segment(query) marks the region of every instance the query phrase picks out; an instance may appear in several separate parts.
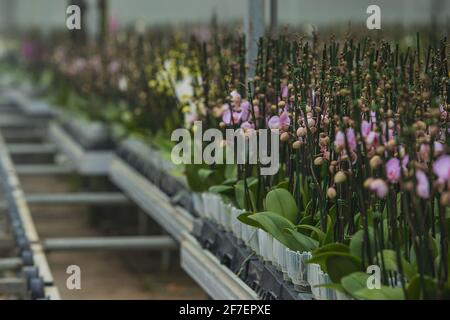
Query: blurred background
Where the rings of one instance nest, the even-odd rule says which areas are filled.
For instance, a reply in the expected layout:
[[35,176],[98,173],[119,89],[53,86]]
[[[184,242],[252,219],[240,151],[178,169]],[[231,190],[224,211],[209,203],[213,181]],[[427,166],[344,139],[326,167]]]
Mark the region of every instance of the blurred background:
[[[294,27],[306,27],[310,24],[321,26],[340,23],[342,24],[364,22],[367,18],[366,10],[369,5],[376,4],[380,6],[382,11],[382,23],[398,24],[406,28],[411,25],[433,23],[449,25],[449,1],[445,0],[338,0],[278,0],[278,24]],[[221,23],[241,23],[247,11],[247,1],[235,0],[190,0],[187,4],[186,0],[110,0],[109,4],[110,16],[122,25],[139,22],[147,25],[164,24],[199,23],[211,21],[211,17],[215,14]],[[0,0],[0,30],[20,30],[32,28],[39,28],[43,33],[55,28],[65,27],[65,12],[68,2],[59,0]],[[95,32],[96,0],[87,0],[88,6],[93,10],[89,10],[86,23],[89,27],[90,32]],[[271,0],[262,1],[266,8],[265,13],[267,24],[270,20],[270,10]]]

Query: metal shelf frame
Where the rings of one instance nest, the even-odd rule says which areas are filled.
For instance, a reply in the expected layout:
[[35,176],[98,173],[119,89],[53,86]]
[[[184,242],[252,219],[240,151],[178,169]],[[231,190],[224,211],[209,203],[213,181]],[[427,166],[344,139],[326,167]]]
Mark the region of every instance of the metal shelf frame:
[[181,267],[214,299],[237,300],[241,299],[252,300],[259,299],[256,293],[235,274],[221,263],[212,253],[202,248],[195,238],[190,234],[193,228],[194,218],[182,208],[171,204],[169,197],[162,192],[153,184],[119,157],[115,156],[112,161],[109,175],[113,182],[139,206],[174,237],[181,245]]
[[109,172],[109,176],[116,186],[117,186],[145,212],[153,219],[157,222],[171,235],[177,240],[181,241],[184,231],[191,232],[193,227],[193,218],[186,210],[179,206],[173,206],[170,202],[170,198],[138,172],[119,157],[114,156],[112,160]]
[[208,294],[212,298],[218,300],[259,300],[258,295],[234,273],[226,267],[220,263],[218,259],[208,251],[203,249],[197,241],[192,235],[185,233],[181,245],[181,266]]
[[68,158],[73,163],[80,174],[89,175],[104,175],[108,174],[108,169],[113,155],[113,151],[107,150],[96,151],[92,150],[86,150],[77,142],[56,122],[51,122],[49,126],[49,137]]
[[60,300],[59,290],[54,285],[53,277],[36,229],[22,189],[6,145],[2,136],[0,133],[0,164],[7,174],[5,183],[9,186],[12,191],[11,201],[14,201],[15,205],[18,209],[18,212],[22,222],[25,233],[31,245],[30,245],[33,255],[35,265],[39,268],[39,272],[43,279],[46,286],[45,291],[46,296],[53,300]]

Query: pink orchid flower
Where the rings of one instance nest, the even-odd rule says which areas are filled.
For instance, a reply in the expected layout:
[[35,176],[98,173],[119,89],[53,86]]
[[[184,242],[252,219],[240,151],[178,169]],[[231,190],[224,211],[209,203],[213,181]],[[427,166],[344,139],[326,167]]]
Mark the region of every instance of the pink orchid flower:
[[288,96],[288,86],[286,85],[284,85],[281,90],[281,97],[283,98],[287,98]]
[[[423,161],[427,161],[429,160],[430,152],[430,145],[428,144],[421,144],[419,149],[419,153],[420,157]],[[443,152],[444,150],[444,145],[441,143],[437,141],[435,141],[433,145],[434,149],[434,154],[435,156]]]
[[433,167],[433,171],[438,177],[439,181],[444,182],[450,180],[450,156],[448,155],[443,155],[434,162]]
[[231,92],[230,95],[232,99],[232,104],[233,102],[234,107],[239,107],[242,99],[241,95],[235,90]]
[[362,136],[365,138],[369,135],[372,130],[372,124],[365,120],[363,120],[361,124],[361,128]]
[[254,130],[254,125],[251,123],[247,121],[242,123],[240,129],[240,133],[247,137],[251,136],[255,131]]
[[334,143],[336,147],[339,147],[345,150],[346,145],[345,144],[345,136],[346,134],[347,138],[347,142],[349,147],[351,151],[356,151],[357,146],[357,142],[355,133],[353,129],[354,128],[349,128],[344,132],[346,132],[344,136],[344,133],[340,130],[336,135]]
[[391,158],[386,164],[386,173],[388,180],[392,183],[396,183],[400,180],[401,172],[400,164],[400,160],[396,158]]
[[269,119],[268,124],[268,125],[270,129],[274,129],[287,130],[287,129],[290,125],[290,119],[288,114],[287,111],[283,111],[280,115],[281,116],[273,116]]
[[418,170],[417,172],[416,170],[416,176],[417,182],[416,191],[419,196],[420,197],[424,199],[428,199],[430,195],[430,188],[428,179],[426,175],[423,171]]
[[381,179],[376,179],[372,181],[369,186],[369,190],[376,193],[379,198],[383,198],[387,195],[388,191],[388,187],[385,181]]

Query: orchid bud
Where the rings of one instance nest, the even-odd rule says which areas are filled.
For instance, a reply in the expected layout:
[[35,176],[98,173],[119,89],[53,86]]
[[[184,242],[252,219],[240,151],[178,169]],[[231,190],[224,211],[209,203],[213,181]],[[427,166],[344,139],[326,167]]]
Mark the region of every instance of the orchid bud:
[[447,191],[441,194],[441,196],[440,201],[441,205],[445,206],[449,206],[450,204],[450,191]]
[[380,156],[377,155],[371,158],[369,163],[371,168],[373,169],[377,169],[383,162]]
[[373,178],[369,178],[365,180],[363,184],[363,187],[367,189],[368,188],[369,188],[374,179]]
[[292,144],[292,148],[297,150],[298,148],[299,150],[302,145],[302,142],[298,140],[297,140]]
[[334,181],[338,184],[344,183],[345,182],[347,178],[345,173],[343,171],[339,171],[339,173],[338,171],[334,177]]
[[324,159],[322,157],[318,157],[314,159],[314,165],[319,166],[323,164],[324,163]]
[[280,141],[285,142],[289,140],[289,134],[287,132],[283,132],[280,136]]
[[334,199],[336,197],[337,193],[335,189],[331,187],[329,189],[328,187],[327,193],[327,197],[330,199]]
[[387,148],[391,151],[393,151],[395,149],[396,145],[396,143],[394,139],[390,139],[392,140],[389,140],[387,144]]
[[309,127],[313,127],[316,123],[314,119],[312,118],[308,118],[307,123],[308,121],[308,125]]
[[306,135],[307,131],[305,128],[301,127],[298,128],[296,133],[298,137],[302,137]]
[[376,148],[376,154],[381,156],[382,155],[383,155],[385,151],[385,147],[384,146],[380,146]]

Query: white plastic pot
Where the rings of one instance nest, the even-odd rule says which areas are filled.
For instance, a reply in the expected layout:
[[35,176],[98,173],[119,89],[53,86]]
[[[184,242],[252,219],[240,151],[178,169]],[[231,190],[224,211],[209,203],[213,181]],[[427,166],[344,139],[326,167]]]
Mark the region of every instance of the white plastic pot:
[[260,252],[262,257],[265,261],[272,262],[273,260],[273,237],[261,229],[258,229],[258,236]]
[[287,248],[286,251],[286,263],[287,273],[288,277],[291,281],[296,287],[301,285],[302,275],[300,269],[300,264],[301,256],[299,252],[293,251]]
[[324,273],[323,272],[320,267],[320,265],[312,263],[313,264],[308,264],[307,279],[307,280],[311,287],[311,291],[315,299],[321,299],[321,289],[317,287],[316,286],[320,284],[320,273]]
[[298,290],[302,290],[309,285],[308,278],[308,270],[309,268],[307,262],[311,257],[311,252],[302,252],[302,253],[295,251],[289,250],[291,249],[286,248],[286,270],[287,276]]
[[212,219],[215,222],[220,225],[220,219],[222,207],[222,201],[221,197],[215,194],[210,194],[212,207],[211,213]]
[[231,213],[232,207],[230,204],[224,203],[222,200],[221,203],[221,210],[219,211],[220,215],[220,223],[223,228],[227,231],[231,231]]
[[193,201],[194,209],[199,216],[203,218],[207,218],[205,216],[202,194],[198,193],[193,193],[192,197]]
[[273,238],[272,245],[272,257],[273,255],[272,264],[279,270],[281,270],[281,267],[279,262],[279,258],[281,250],[282,250],[281,245],[278,240],[274,239]]
[[238,216],[245,212],[244,211],[240,209],[233,207],[231,209],[231,218],[230,216],[231,229],[233,233],[237,238],[238,240],[243,241],[242,236],[242,228],[244,224],[238,220]]
[[250,226],[246,226],[248,227],[247,229],[249,233],[248,242],[248,246],[258,255],[260,255],[259,241],[258,236],[259,233],[257,228]]
[[203,216],[205,219],[209,219],[212,220],[211,212],[212,208],[211,200],[210,195],[209,193],[202,193],[203,211]]

